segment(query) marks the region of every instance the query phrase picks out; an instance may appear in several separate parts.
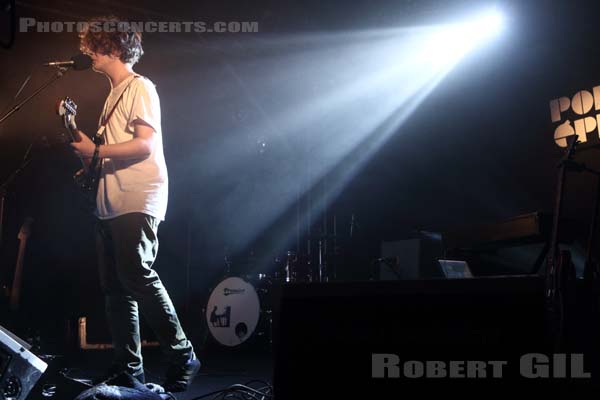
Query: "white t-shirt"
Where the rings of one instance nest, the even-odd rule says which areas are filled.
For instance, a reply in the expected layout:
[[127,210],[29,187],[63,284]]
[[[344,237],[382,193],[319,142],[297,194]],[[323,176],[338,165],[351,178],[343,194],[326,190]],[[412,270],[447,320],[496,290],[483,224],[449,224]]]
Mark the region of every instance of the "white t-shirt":
[[123,97],[108,121],[104,134],[106,145],[130,141],[134,136],[134,120],[141,119],[156,131],[154,151],[145,159],[114,160],[107,158],[103,159],[102,171],[98,189],[96,216],[101,219],[108,219],[132,212],[141,212],[152,216],[160,220],[164,220],[168,201],[168,177],[166,164],[164,159],[159,98],[153,83],[148,78],[131,76],[112,89],[106,100],[100,120],[110,112],[122,93]]

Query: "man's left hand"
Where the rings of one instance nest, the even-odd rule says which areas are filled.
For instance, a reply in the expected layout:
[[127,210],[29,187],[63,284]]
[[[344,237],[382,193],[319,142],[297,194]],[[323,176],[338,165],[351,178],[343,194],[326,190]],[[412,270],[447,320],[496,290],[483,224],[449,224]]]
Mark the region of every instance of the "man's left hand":
[[78,130],[77,133],[78,136],[75,137],[75,141],[70,144],[74,152],[79,156],[85,158],[92,158],[95,150],[95,145],[91,139],[86,135],[82,132]]

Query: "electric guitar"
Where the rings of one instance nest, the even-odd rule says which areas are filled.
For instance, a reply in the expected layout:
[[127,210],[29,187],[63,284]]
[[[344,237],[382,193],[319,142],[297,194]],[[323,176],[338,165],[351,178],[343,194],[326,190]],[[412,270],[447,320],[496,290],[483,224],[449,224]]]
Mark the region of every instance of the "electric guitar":
[[[87,160],[79,156],[82,166],[73,176],[76,186],[82,191],[87,202],[91,208],[95,207],[96,196],[97,192],[101,169],[101,160],[95,155],[91,160]],[[75,120],[77,113],[77,105],[72,99],[66,97],[57,103],[56,113],[62,118],[63,124],[69,134],[69,142],[80,142],[77,130],[77,126]],[[103,131],[98,131],[92,139],[95,145],[100,145],[104,144],[104,138]]]

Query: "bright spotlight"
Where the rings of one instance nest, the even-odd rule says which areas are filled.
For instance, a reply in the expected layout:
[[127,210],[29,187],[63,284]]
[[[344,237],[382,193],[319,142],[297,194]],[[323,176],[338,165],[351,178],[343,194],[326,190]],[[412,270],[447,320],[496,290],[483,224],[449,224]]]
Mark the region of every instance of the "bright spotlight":
[[447,68],[451,67],[470,51],[487,41],[501,33],[504,28],[504,16],[498,10],[492,10],[461,23],[455,23],[438,27],[428,40],[428,44],[425,48],[424,56],[431,61],[436,68]]
[[[294,34],[253,42],[258,57],[268,49],[285,49],[278,57],[258,58],[254,60],[263,72],[246,89],[260,96],[254,104],[270,104],[268,109],[258,108],[264,117],[253,119],[255,125],[242,124],[243,131],[257,132],[259,153],[271,153],[270,157],[263,157],[256,175],[269,171],[268,179],[240,183],[217,207],[218,216],[228,223],[223,227],[224,238],[237,238],[232,247],[237,251],[245,248],[271,227],[285,220],[285,233],[272,238],[268,246],[274,253],[290,245],[293,236],[299,237],[301,230],[308,230],[314,221],[338,196],[354,176],[399,129],[448,74],[465,56],[489,42],[503,30],[505,22],[501,13],[488,8],[488,12],[471,14],[444,24],[414,26],[334,33]],[[209,153],[207,165],[217,176],[230,176],[236,168],[245,173],[253,162],[236,140],[223,141],[222,151]],[[230,209],[243,210],[235,220],[231,220]],[[270,138],[283,138],[279,145],[270,146]],[[239,155],[225,159],[217,155],[223,152]],[[274,153],[287,147],[294,153]],[[272,82],[289,82],[289,84],[272,86]],[[281,157],[274,154],[286,155],[288,159],[284,164]],[[289,217],[295,213],[298,223]],[[231,96],[238,89],[234,84]],[[279,101],[270,102],[274,95]]]
[[473,33],[479,33],[479,35],[484,36],[489,38],[497,35],[501,33],[504,27],[504,17],[502,13],[497,10],[493,10],[483,15],[477,20],[473,24]]

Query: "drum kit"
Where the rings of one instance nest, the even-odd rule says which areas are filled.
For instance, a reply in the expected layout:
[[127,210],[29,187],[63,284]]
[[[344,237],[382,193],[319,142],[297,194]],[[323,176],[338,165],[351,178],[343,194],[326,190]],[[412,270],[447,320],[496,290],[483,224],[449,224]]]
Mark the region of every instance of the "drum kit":
[[290,251],[283,260],[279,258],[275,259],[276,267],[272,273],[268,274],[263,273],[252,275],[232,276],[230,265],[226,258],[227,270],[224,278],[211,290],[205,310],[205,317],[209,333],[216,342],[224,346],[233,348],[249,342],[254,342],[256,338],[270,346],[271,342],[272,309],[273,305],[273,289],[275,285],[294,283],[313,282],[314,278],[308,257],[298,256]]
[[[284,257],[275,258],[274,267],[266,273],[250,275],[232,273],[232,264],[226,255],[225,260],[226,271],[223,278],[210,292],[209,298],[204,310],[206,323],[211,337],[219,344],[228,347],[245,346],[259,338],[259,342],[271,346],[271,333],[274,299],[273,293],[276,286],[299,283],[324,282],[336,279],[335,265],[338,252],[335,215],[328,232],[327,218],[323,215],[323,222],[320,233],[306,239],[305,254],[300,251],[300,238],[296,244],[297,252],[287,251]],[[247,261],[244,271],[256,271],[256,267],[264,262],[256,262],[252,254]],[[350,237],[352,237],[354,224],[354,214],[350,222]]]

